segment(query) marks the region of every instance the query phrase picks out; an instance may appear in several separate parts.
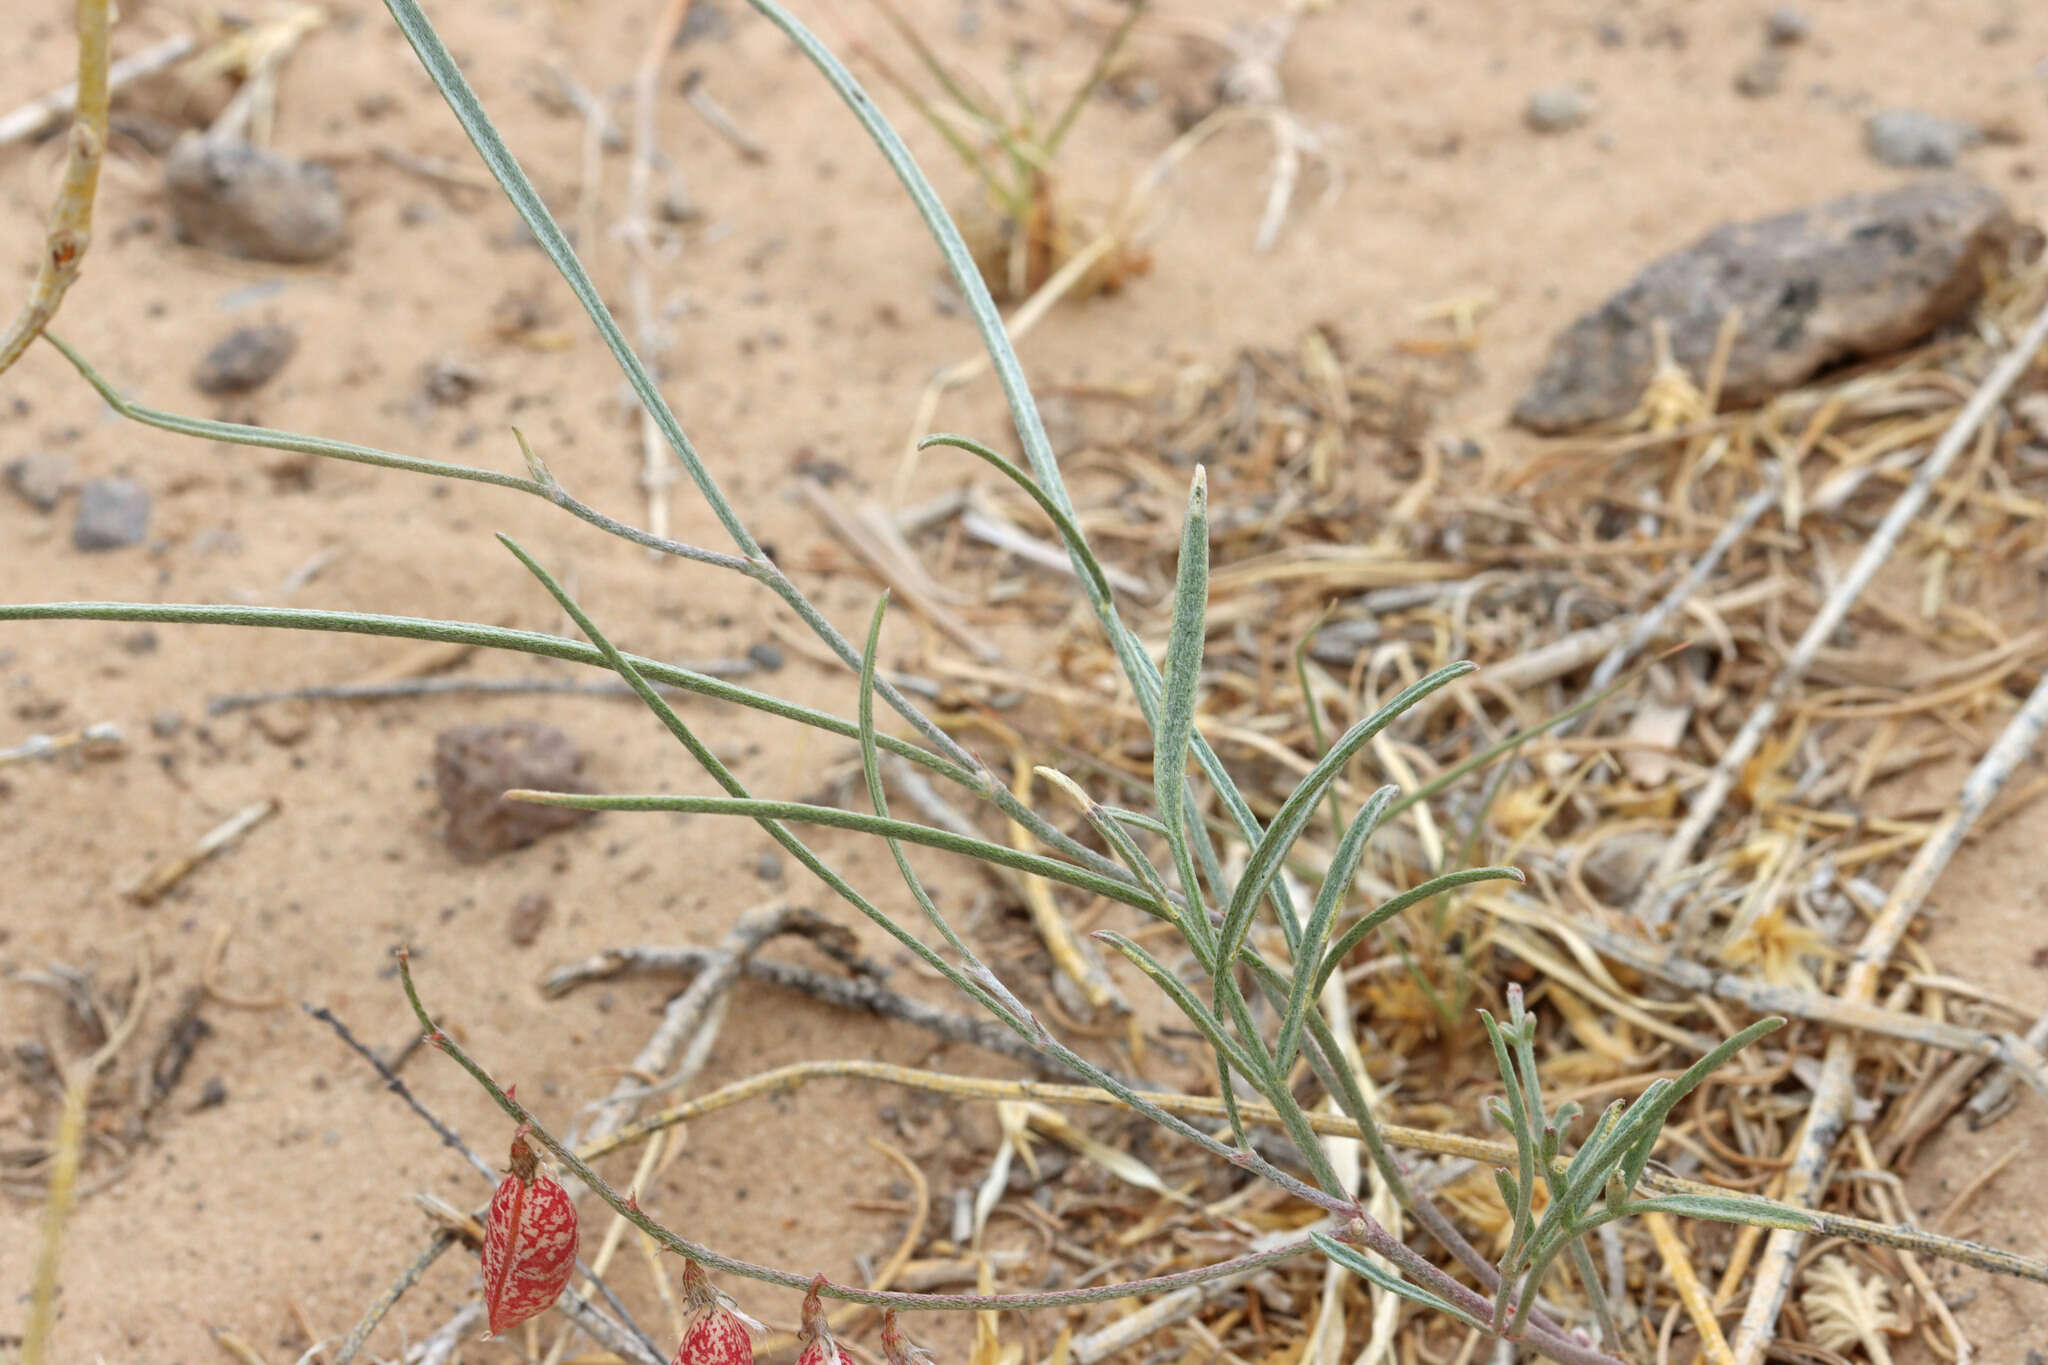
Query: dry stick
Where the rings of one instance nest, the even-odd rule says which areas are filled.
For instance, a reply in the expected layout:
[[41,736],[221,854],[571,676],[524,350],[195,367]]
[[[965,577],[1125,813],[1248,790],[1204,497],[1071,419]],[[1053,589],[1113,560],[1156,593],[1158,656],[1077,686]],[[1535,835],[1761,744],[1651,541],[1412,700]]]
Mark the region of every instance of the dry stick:
[[[2011,1076],[2003,1072],[1994,1078],[1967,1103],[1972,1127],[1980,1127],[2003,1107],[2011,1094]],[[2020,1040],[2036,1050],[2048,1049],[2048,1013],[2043,1013]]]
[[714,131],[731,143],[746,161],[760,163],[769,160],[766,148],[743,130],[703,87],[702,71],[692,71],[682,86],[687,102]]
[[[896,994],[872,977],[837,978],[798,965],[755,958],[742,965],[747,976],[812,996],[824,1003],[896,1019],[927,1029],[950,1041],[966,1042],[1031,1065],[1034,1069],[1051,1074],[1065,1073],[1015,1034],[992,1021],[954,1013]],[[552,999],[582,984],[631,972],[699,972],[714,963],[716,950],[690,947],[670,949],[643,948],[610,949],[578,962],[558,966],[545,977],[540,989]]]
[[134,1034],[149,1003],[152,981],[152,953],[145,937],[139,952],[136,983],[128,1013],[99,1049],[72,1070],[65,1083],[39,1243],[30,1290],[28,1314],[21,1346],[21,1365],[43,1365],[56,1327],[56,1301],[60,1279],[62,1235],[74,1198],[92,1086],[98,1074]]
[[1678,880],[1741,773],[1775,723],[1779,712],[1826,641],[1832,636],[1880,566],[1890,557],[1907,526],[1922,509],[1939,481],[2007,391],[2031,365],[2034,355],[2048,339],[2048,305],[2044,305],[2019,341],[1980,384],[1868,540],[1863,551],[1828,598],[1717,763],[1706,784],[1694,796],[1682,826],[1667,844],[1636,905],[1636,914],[1650,925],[1667,922],[1680,889]]
[[279,802],[274,798],[267,798],[242,808],[199,839],[191,849],[162,863],[126,893],[137,905],[150,906],[174,888],[199,866],[222,852],[249,830],[279,810]]
[[0,374],[9,369],[55,315],[67,290],[77,278],[90,241],[93,203],[105,147],[110,101],[108,62],[109,0],[76,0],[75,19],[79,46],[74,119],[64,176],[53,208],[32,295],[6,333],[0,336]]
[[[1648,645],[1710,576],[1733,546],[1778,501],[1780,480],[1774,465],[1764,484],[1725,526],[1694,564],[1651,610],[1643,614],[1624,638],[1597,665],[1587,685],[1587,694],[1597,693],[1615,680],[1632,657]],[[1557,730],[1558,734],[1568,733],[1574,723],[1568,722]]]
[[[1858,946],[1841,993],[1849,1003],[1868,1004],[1875,997],[1878,981],[1897,944],[1969,830],[2048,727],[2048,678],[2044,678],[1965,780],[1952,811],[1916,853]],[[1805,1203],[1815,1196],[1822,1166],[1841,1133],[1854,1097],[1853,1076],[1858,1053],[1858,1038],[1843,1031],[1830,1036],[1823,1069],[1791,1164],[1784,1175],[1783,1196],[1788,1202]],[[1780,1230],[1770,1235],[1734,1345],[1739,1365],[1755,1365],[1768,1345],[1796,1265],[1802,1234]],[[2048,336],[2048,307],[2028,333],[2034,346]],[[2030,345],[2015,354],[2030,354]]]
[[[629,255],[629,294],[638,349],[650,372],[658,373],[668,350],[654,307],[648,265],[651,246],[648,211],[650,180],[657,152],[655,112],[661,64],[676,42],[692,0],[668,0],[653,26],[634,80],[633,154],[629,170],[624,236]],[[648,530],[665,538],[670,521],[668,490],[679,476],[651,410],[643,403],[640,418],[642,454],[641,481],[648,503]]]
[[1969,1058],[2000,1062],[2048,1099],[2048,1068],[2038,1050],[2023,1040],[1888,1009],[1872,1004],[1758,981],[1733,972],[1720,971],[1670,953],[1661,954],[1632,939],[1583,922],[1574,922],[1571,928],[1602,955],[1696,993],[1711,994],[1740,1003],[1757,1014],[1783,1013],[1845,1031],[1879,1034],[1957,1053]]
[[348,1365],[360,1352],[367,1339],[404,1294],[410,1290],[441,1255],[461,1240],[454,1232],[443,1229],[437,1231],[423,1250],[400,1274],[361,1318],[342,1343],[335,1359],[336,1365]]
[[713,1014],[761,946],[771,938],[792,932],[813,932],[831,925],[814,912],[779,900],[752,908],[739,916],[688,988],[670,1001],[659,1024],[641,1051],[626,1066],[627,1075],[594,1107],[597,1111],[582,1141],[599,1142],[622,1129],[632,1116],[632,1106],[651,1092],[646,1078],[668,1075],[659,1088],[686,1086],[705,1062],[719,1025]]
[[[41,135],[73,112],[76,106],[78,84],[73,81],[0,117],[0,146]],[[108,69],[107,82],[109,95],[136,80],[156,73],[173,64],[194,50],[197,41],[190,35],[181,35],[166,39],[138,53],[112,63]]]
[[892,535],[884,536],[880,529],[886,518],[847,507],[839,496],[827,492],[816,480],[801,478],[795,481],[795,489],[830,530],[902,600],[951,640],[983,663],[997,663],[1002,657],[979,630],[956,614],[947,603],[948,590],[934,580],[915,557]]
[[[1170,1293],[1134,1311],[1099,1330],[1072,1343],[1067,1359],[1075,1365],[1095,1365],[1135,1345],[1149,1336],[1191,1316],[1265,1271],[1259,1267]],[[1277,1244],[1285,1234],[1268,1234],[1253,1245]],[[1313,1230],[1334,1232],[1334,1221],[1326,1219]]]
[[[487,679],[434,677],[396,681],[312,686],[278,691],[222,694],[208,700],[208,714],[216,715],[290,701],[407,699],[428,696],[485,694],[490,695],[558,694],[609,697],[637,695],[630,686],[618,680],[585,682],[568,679],[531,678]],[[677,665],[713,677],[741,677],[760,670],[750,659],[715,659],[705,663]],[[686,690],[655,682],[654,687],[665,695],[682,695]]]

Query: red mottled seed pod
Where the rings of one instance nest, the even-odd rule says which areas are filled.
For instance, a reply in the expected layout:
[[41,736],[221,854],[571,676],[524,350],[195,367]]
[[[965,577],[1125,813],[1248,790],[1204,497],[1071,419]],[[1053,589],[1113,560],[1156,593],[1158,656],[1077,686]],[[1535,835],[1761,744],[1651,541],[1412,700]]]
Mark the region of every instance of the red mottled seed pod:
[[750,1335],[741,1317],[726,1304],[695,1261],[685,1259],[683,1281],[686,1301],[693,1314],[670,1365],[751,1365],[753,1355]]
[[523,1126],[510,1143],[510,1172],[499,1185],[491,1202],[482,1252],[483,1273],[489,1336],[494,1336],[546,1310],[555,1302],[573,1274],[578,1244],[578,1220],[574,1203],[561,1185],[539,1168],[537,1157],[525,1139]]

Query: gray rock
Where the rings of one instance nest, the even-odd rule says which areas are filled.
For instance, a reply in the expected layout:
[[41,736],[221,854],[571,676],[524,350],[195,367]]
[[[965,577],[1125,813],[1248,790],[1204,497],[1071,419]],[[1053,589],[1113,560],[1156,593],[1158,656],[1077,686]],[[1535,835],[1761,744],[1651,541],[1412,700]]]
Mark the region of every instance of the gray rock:
[[1905,168],[1944,168],[1953,166],[1965,150],[1980,140],[1981,132],[1972,124],[1911,109],[1887,109],[1869,116],[1865,126],[1865,144],[1872,157],[1887,165]]
[[218,395],[246,393],[259,387],[274,377],[296,351],[296,333],[284,324],[266,324],[261,326],[237,328],[219,341],[203,356],[193,375],[193,382],[202,392]]
[[517,788],[579,792],[590,790],[580,777],[584,757],[574,741],[559,730],[533,720],[459,727],[439,733],[434,744],[433,777],[447,819],[445,838],[452,851],[465,861],[476,861],[531,844],[543,836],[582,823],[592,812],[503,800],[502,792]]
[[13,460],[5,466],[4,476],[9,490],[38,510],[46,513],[52,511],[63,496],[76,485],[75,470],[71,460],[61,455],[48,452],[37,452]]
[[1593,102],[1587,94],[1573,87],[1553,87],[1539,90],[1531,94],[1524,108],[1523,121],[1530,130],[1544,134],[1560,133],[1582,125],[1593,114]]
[[1780,6],[1773,9],[1766,18],[1765,25],[1766,39],[1770,44],[1778,46],[1792,46],[1803,42],[1811,36],[1813,26],[1811,17],[1803,11],[1793,6]]
[[126,479],[111,478],[90,480],[81,487],[72,538],[75,549],[94,552],[124,548],[141,542],[146,537],[151,505],[150,494],[138,484]]
[[1649,265],[1632,282],[1555,337],[1540,371],[1513,411],[1518,424],[1550,434],[1625,415],[1637,404],[1653,369],[1652,320],[1665,320],[1675,360],[1695,375],[1704,374],[1726,313],[1739,308],[1743,321],[1730,355],[1721,398],[1732,406],[1752,404],[1794,386],[1836,361],[1889,352],[1914,341],[1964,311],[1982,290],[1982,265],[2010,239],[2014,224],[1997,193],[1965,177],[1930,177],[1885,194],[1849,196],[1812,208],[1746,223],[1723,224],[1690,246]]
[[340,249],[345,239],[345,204],[330,172],[324,166],[288,158],[239,140],[215,139],[194,133],[181,138],[165,161],[165,180],[180,235],[203,248],[225,254],[299,264],[325,259]]

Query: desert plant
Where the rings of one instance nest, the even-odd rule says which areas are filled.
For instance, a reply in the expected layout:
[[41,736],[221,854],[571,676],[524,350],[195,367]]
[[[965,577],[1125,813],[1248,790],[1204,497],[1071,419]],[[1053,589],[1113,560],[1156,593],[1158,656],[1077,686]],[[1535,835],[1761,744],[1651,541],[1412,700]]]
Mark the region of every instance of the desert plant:
[[[1536,1082],[1534,1022],[1511,991],[1505,1023],[1485,1016],[1506,1094],[1499,1115],[1515,1140],[1515,1169],[1498,1173],[1512,1237],[1498,1262],[1485,1258],[1395,1160],[1341,1044],[1316,1002],[1347,954],[1395,917],[1466,883],[1518,878],[1508,866],[1448,870],[1372,908],[1353,907],[1353,880],[1376,829],[1537,733],[1514,735],[1412,792],[1383,786],[1347,819],[1331,804],[1341,834],[1311,902],[1302,905],[1286,871],[1297,841],[1362,748],[1414,706],[1471,671],[1457,664],[1427,675],[1334,740],[1270,819],[1262,822],[1198,725],[1210,553],[1206,477],[1193,471],[1182,531],[1169,641],[1156,661],[1123,619],[1103,566],[1080,528],[1028,385],[973,257],[904,145],[838,60],[773,0],[754,0],[840,94],[897,174],[967,301],[1010,408],[1028,470],[969,437],[935,435],[926,441],[976,458],[1029,495],[1055,529],[1155,742],[1149,811],[1102,802],[1065,773],[1045,773],[1079,808],[1102,846],[1090,846],[1020,799],[875,668],[887,605],[878,603],[861,646],[845,638],[764,551],[710,473],[416,0],[386,3],[491,172],[582,305],[638,397],[735,545],[730,553],[679,543],[623,525],[574,497],[521,435],[522,476],[260,428],[180,416],[125,399],[60,339],[48,338],[117,411],[136,421],[194,437],[490,484],[536,496],[633,543],[746,577],[770,588],[856,677],[855,718],[832,715],[655,660],[624,654],[534,556],[504,536],[505,547],[573,619],[590,643],[468,622],[268,607],[73,603],[0,606],[0,620],[104,619],[338,631],[463,643],[574,661],[616,672],[723,791],[720,796],[515,794],[521,799],[592,809],[680,811],[751,819],[828,887],[1032,1046],[1173,1134],[1323,1212],[1315,1226],[1267,1250],[1156,1279],[1039,1293],[951,1295],[880,1292],[825,1282],[808,1271],[745,1263],[666,1229],[599,1176],[435,1025],[403,958],[403,986],[423,1028],[534,1140],[617,1212],[669,1249],[714,1270],[894,1310],[951,1311],[1077,1305],[1195,1284],[1293,1256],[1319,1254],[1389,1292],[1568,1365],[1613,1365],[1626,1344],[1610,1321],[1595,1340],[1564,1325],[1538,1301],[1548,1271],[1567,1259],[1592,1303],[1600,1293],[1584,1240],[1608,1222],[1648,1211],[1776,1228],[1844,1231],[1843,1223],[1756,1198],[1686,1189],[1647,1170],[1671,1108],[1717,1067],[1782,1021],[1767,1018],[1734,1035],[1684,1072],[1609,1110],[1568,1153],[1572,1107],[1547,1108]],[[972,948],[923,887],[906,845],[982,860],[1126,904],[1171,926],[1202,972],[1190,983],[1129,936],[1100,936],[1160,988],[1210,1044],[1231,1134],[1220,1138],[1157,1103],[1059,1039]],[[659,685],[738,704],[857,744],[872,812],[757,798],[667,700]],[[1302,1062],[1356,1126],[1381,1180],[1463,1274],[1446,1271],[1368,1213],[1329,1159],[1290,1078]],[[879,760],[884,750],[948,781],[1025,827],[1049,852],[1039,853],[892,817]],[[795,831],[804,824],[857,831],[887,842],[906,889],[942,948],[856,889]],[[1285,1131],[1307,1179],[1263,1156],[1250,1139],[1240,1093],[1249,1090]],[[912,739],[883,733],[876,722],[877,698],[907,723]],[[1269,957],[1251,932],[1269,914],[1286,951]],[[1233,876],[1211,818],[1246,850]],[[1540,1216],[1533,1209],[1539,1180],[1550,1196]]]

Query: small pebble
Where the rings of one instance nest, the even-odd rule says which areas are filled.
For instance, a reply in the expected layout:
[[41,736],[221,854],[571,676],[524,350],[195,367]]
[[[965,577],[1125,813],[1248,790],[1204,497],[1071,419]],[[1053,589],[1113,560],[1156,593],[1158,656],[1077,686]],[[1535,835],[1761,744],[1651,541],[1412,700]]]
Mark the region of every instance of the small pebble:
[[1811,17],[1801,10],[1792,6],[1779,6],[1772,9],[1765,19],[1766,41],[1777,46],[1792,46],[1806,41],[1811,35],[1813,27]]
[[554,907],[551,898],[543,892],[528,892],[520,897],[512,908],[508,919],[507,936],[511,943],[520,948],[530,947],[538,938],[552,916]]
[[485,376],[476,368],[454,358],[444,358],[430,364],[424,371],[422,384],[426,396],[435,404],[441,406],[460,406],[486,385]]
[[201,360],[193,375],[193,383],[203,392],[217,395],[246,393],[259,387],[275,376],[294,354],[296,347],[296,334],[290,327],[280,324],[266,324],[261,326],[237,328],[211,347]]
[[757,666],[765,671],[773,672],[782,668],[784,664],[783,654],[776,646],[765,642],[752,645],[747,649],[747,658]]
[[152,734],[159,739],[172,739],[183,730],[184,719],[180,713],[170,710],[161,710],[154,713],[149,721]]
[[1593,102],[1584,92],[1570,87],[1555,87],[1536,91],[1529,98],[1523,113],[1523,123],[1533,131],[1545,134],[1561,133],[1581,125],[1590,117],[1593,110]]
[[345,242],[346,205],[331,174],[324,166],[285,157],[246,142],[191,133],[180,139],[165,161],[165,181],[181,237],[203,248],[228,255],[294,263],[318,261],[334,255]]
[[1964,150],[1977,141],[1980,133],[1972,124],[1911,109],[1890,109],[1871,115],[1865,125],[1866,145],[1872,157],[1887,165],[1905,168],[1938,168],[1954,166]]
[[124,548],[141,542],[146,535],[152,502],[147,491],[129,479],[93,479],[81,487],[72,543],[81,551],[94,552]]
[[38,510],[46,513],[52,511],[65,493],[75,487],[75,470],[71,461],[62,455],[46,452],[36,452],[11,461],[5,466],[5,480],[11,491]]
[[1744,97],[1754,99],[1767,97],[1777,93],[1781,87],[1787,64],[1782,52],[1766,51],[1758,54],[1737,71],[1734,81],[1734,89]]
[[762,853],[757,859],[755,865],[755,874],[760,880],[771,883],[781,882],[783,875],[783,865],[779,856],[772,851]]

